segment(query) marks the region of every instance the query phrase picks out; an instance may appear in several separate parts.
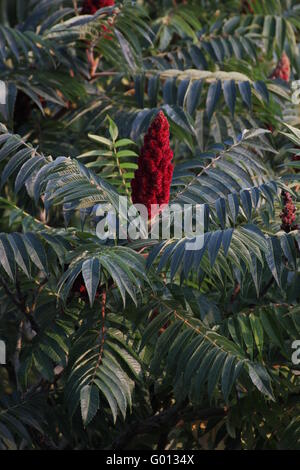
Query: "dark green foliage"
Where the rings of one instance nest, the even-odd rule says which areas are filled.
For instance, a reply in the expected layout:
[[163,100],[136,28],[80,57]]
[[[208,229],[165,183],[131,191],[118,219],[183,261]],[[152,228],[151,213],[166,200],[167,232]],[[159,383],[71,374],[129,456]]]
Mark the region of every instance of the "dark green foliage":
[[[80,16],[82,1],[62,0],[2,1],[0,12],[0,82],[4,104],[0,104],[0,339],[6,343],[6,364],[0,366],[0,449],[239,449],[300,449],[299,398],[299,365],[293,361],[294,341],[300,341],[300,232],[296,229],[287,233],[281,229],[282,190],[291,193],[299,225],[299,107],[293,99],[293,82],[300,79],[299,43],[300,11],[296,1],[273,0],[257,2],[200,0],[149,2],[119,1],[114,9],[105,8],[92,16]],[[99,239],[96,234],[96,224],[101,218],[95,210],[110,203],[124,223],[118,200],[122,194],[131,205],[131,182],[138,163],[138,156],[144,133],[159,110],[169,119],[174,167],[170,203],[205,205],[204,247],[194,251],[185,249],[192,237],[171,238],[167,240]],[[291,81],[269,79],[284,50],[291,61]]]

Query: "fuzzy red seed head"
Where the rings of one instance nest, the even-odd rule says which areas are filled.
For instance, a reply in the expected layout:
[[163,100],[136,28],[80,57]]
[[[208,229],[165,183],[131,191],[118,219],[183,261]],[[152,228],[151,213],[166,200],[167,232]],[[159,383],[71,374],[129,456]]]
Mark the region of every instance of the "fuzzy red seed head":
[[296,208],[294,204],[291,196],[288,192],[284,191],[283,190],[282,195],[283,209],[281,215],[280,213],[280,217],[282,221],[281,229],[285,231],[287,233],[291,231],[292,230],[298,229],[298,225],[294,223],[296,219]]
[[138,168],[135,172],[135,178],[131,181],[132,193],[132,199],[133,203],[144,204],[147,208],[150,219],[151,216],[151,204],[156,204],[160,206],[164,204],[168,204],[170,195],[170,188],[173,172],[173,165],[171,162],[173,155],[169,142],[169,124],[167,119],[161,110],[151,124],[144,138],[144,143],[139,155]]
[[84,0],[83,5],[81,12],[81,14],[88,14],[92,15],[96,13],[99,9],[106,7],[112,6],[116,5],[114,0]]
[[278,78],[284,81],[288,82],[290,79],[290,61],[288,57],[285,52],[283,52],[281,58],[271,76],[272,80]]

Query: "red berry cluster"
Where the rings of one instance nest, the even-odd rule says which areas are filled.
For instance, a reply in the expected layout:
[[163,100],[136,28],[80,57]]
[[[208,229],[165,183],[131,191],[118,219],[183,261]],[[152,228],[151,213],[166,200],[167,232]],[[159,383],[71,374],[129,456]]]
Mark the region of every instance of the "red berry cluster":
[[278,78],[284,81],[289,82],[290,78],[290,61],[288,57],[285,52],[283,52],[281,58],[278,63],[270,78],[274,79]]
[[98,11],[100,9],[105,7],[114,6],[115,2],[114,0],[84,0],[83,5],[81,12],[81,14],[87,14],[92,15]]
[[281,229],[283,230],[287,233],[293,230],[299,229],[298,225],[294,223],[296,219],[296,208],[294,204],[293,203],[291,195],[286,191],[282,191],[283,210],[281,214],[280,215],[281,220],[282,218],[282,222]]
[[144,144],[141,150],[138,162],[138,168],[135,172],[135,178],[131,181],[132,193],[132,199],[133,203],[138,203],[143,204],[147,207],[149,218],[156,214],[151,214],[151,206],[156,204],[160,206],[169,202],[170,192],[170,188],[173,172],[173,165],[171,162],[173,155],[169,142],[169,124],[167,119],[161,110],[153,121],[149,128],[147,133],[144,138]]

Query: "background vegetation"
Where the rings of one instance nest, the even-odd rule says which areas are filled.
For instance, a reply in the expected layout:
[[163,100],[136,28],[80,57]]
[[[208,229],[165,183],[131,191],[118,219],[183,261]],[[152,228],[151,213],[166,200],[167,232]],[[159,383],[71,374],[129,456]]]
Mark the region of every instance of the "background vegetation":
[[[300,279],[299,192],[300,114],[292,83],[300,78],[299,36],[300,5],[294,0],[243,1],[239,0],[125,1],[99,9],[92,15],[83,15],[81,0],[0,0],[0,77],[2,89],[0,151],[1,190],[0,205],[0,337],[7,345],[7,364],[0,367],[0,449],[283,449],[300,447],[299,390],[299,366],[292,363],[292,341],[300,339]],[[175,167],[171,189],[171,201],[206,204],[205,246],[199,251],[185,251],[186,239],[162,241],[100,241],[95,234],[95,206],[108,201],[115,205],[119,194],[130,196],[130,182],[134,174],[144,133],[160,109],[169,119]]]

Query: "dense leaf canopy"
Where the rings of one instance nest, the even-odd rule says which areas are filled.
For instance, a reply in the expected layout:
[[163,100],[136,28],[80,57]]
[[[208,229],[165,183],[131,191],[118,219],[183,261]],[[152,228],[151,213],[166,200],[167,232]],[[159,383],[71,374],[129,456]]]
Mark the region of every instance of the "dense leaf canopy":
[[[0,449],[300,449],[299,362],[294,343],[300,340],[300,172],[300,114],[298,94],[300,79],[300,8],[297,0],[165,0],[161,1],[1,0],[0,9],[0,348],[6,346],[6,363],[0,366]],[[173,225],[169,239],[100,239],[97,235],[98,209],[108,204],[116,209],[120,224],[119,195],[132,204],[132,180],[138,177],[139,154],[143,160],[143,180],[135,181],[136,194],[153,194],[159,186],[169,198],[167,171],[173,174],[170,190],[170,203],[201,205],[204,211],[204,245],[198,250],[186,250],[190,237],[173,238]],[[161,147],[171,160],[161,183],[151,161]],[[150,127],[157,115],[164,121],[164,144],[155,125]],[[138,185],[147,183],[147,193]],[[155,173],[155,187],[149,184]]]

